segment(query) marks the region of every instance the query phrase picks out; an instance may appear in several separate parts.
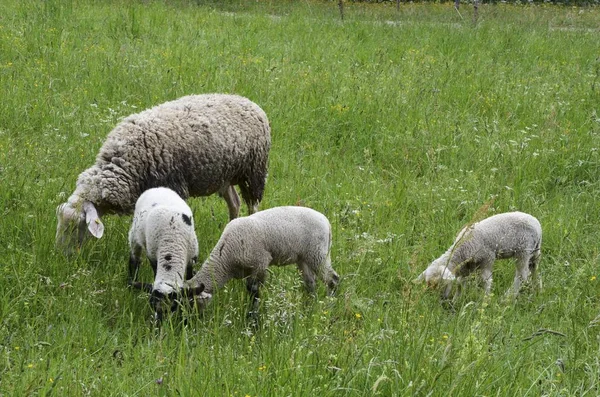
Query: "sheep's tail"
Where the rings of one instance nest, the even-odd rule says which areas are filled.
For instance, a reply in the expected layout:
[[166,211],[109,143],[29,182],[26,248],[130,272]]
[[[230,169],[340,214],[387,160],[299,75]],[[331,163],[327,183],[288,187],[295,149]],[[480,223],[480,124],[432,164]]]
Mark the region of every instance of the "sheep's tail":
[[258,211],[259,204],[262,200],[268,175],[268,158],[270,145],[267,145],[264,152],[255,155],[251,165],[249,165],[243,180],[238,184],[242,197],[248,208],[250,214]]

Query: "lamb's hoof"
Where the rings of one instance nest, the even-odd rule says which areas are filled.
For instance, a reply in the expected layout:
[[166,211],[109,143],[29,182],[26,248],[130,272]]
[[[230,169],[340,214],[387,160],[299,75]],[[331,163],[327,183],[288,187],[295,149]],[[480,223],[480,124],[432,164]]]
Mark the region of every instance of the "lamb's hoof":
[[446,299],[442,299],[441,303],[443,308],[448,311],[452,313],[456,313],[456,308],[453,300],[452,299],[444,298]]
[[257,310],[252,310],[247,313],[246,318],[248,321],[252,326],[252,327],[257,328],[259,327],[260,320],[259,313]]

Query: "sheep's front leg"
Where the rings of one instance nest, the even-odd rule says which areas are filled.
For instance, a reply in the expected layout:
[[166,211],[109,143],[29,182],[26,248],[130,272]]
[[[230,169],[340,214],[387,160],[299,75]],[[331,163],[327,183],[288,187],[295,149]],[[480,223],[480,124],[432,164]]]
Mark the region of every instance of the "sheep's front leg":
[[442,293],[442,298],[446,301],[449,297],[452,290],[453,282],[447,282]]
[[253,277],[248,277],[246,280],[246,284],[247,290],[251,297],[252,301],[253,302],[257,301],[261,298],[260,297],[259,293],[260,285],[257,279]]
[[339,275],[336,273],[331,264],[331,257],[329,252],[325,261],[325,262],[321,271],[319,274],[320,277],[327,287],[327,291],[329,296],[333,296],[336,292],[339,281]]
[[492,269],[491,265],[487,265],[482,269],[481,270],[481,278],[483,285],[485,294],[487,295],[490,294],[493,280],[492,277]]
[[193,266],[192,263],[189,263],[186,268],[185,275],[185,277],[184,275],[186,281],[192,279],[194,276]]
[[306,291],[313,296],[315,294],[316,284],[316,275],[311,266],[305,262],[301,262],[297,265],[301,273],[303,278]]
[[259,309],[260,301],[260,293],[259,295],[260,288],[264,281],[264,275],[254,275],[246,278],[246,286],[249,293],[251,297],[251,307],[247,317],[253,317],[257,315]]
[[150,259],[149,257],[150,264],[153,270],[154,278],[156,278],[157,272],[157,259]]
[[137,246],[132,249],[129,257],[128,278],[128,283],[131,284],[136,280],[137,276],[141,262],[141,255],[142,251],[141,247]]

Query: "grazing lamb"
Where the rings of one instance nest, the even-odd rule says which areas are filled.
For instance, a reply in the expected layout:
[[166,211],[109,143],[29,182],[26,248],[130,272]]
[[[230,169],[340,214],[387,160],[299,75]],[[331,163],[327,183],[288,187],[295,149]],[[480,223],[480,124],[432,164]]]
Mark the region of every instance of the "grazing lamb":
[[116,126],[108,136],[96,159],[96,164],[81,173],[78,178],[75,191],[66,202],[57,207],[58,220],[56,242],[68,254],[74,246],[79,247],[88,233],[97,238],[102,237],[105,228],[99,218],[107,213],[127,214],[131,213],[139,196],[147,189],[160,186],[169,187],[184,199],[193,196],[207,196],[218,192],[227,202],[230,220],[239,215],[240,200],[233,185],[238,185],[251,214],[256,212],[263,195],[266,180],[268,158],[270,147],[270,126],[266,115],[260,107],[246,98],[234,95],[216,94],[186,96],[127,117]]
[[[132,225],[129,232],[129,241],[131,252],[129,262],[129,283],[139,288],[143,288],[151,292],[150,303],[155,312],[155,317],[158,321],[162,320],[163,308],[165,301],[172,305],[171,310],[175,309],[177,296],[184,285],[184,280],[190,279],[193,275],[192,265],[197,261],[198,253],[198,244],[195,232],[192,211],[182,198],[171,189],[160,187],[147,190],[137,199]],[[155,279],[153,284],[145,284],[135,283],[141,260],[142,252],[145,252],[154,272]]]
[[446,284],[443,298],[448,298],[451,288],[451,282],[458,276],[459,280],[476,270],[480,270],[486,294],[490,292],[492,283],[492,268],[496,259],[515,258],[516,262],[516,271],[513,287],[513,294],[518,294],[522,282],[527,281],[531,273],[537,279],[536,269],[540,259],[542,236],[542,230],[539,221],[534,217],[528,214],[520,212],[511,212],[495,215],[463,228],[459,233],[451,247],[441,256],[432,262],[429,266],[415,281],[424,280],[431,285],[442,283]]
[[261,211],[249,216],[236,219],[227,224],[218,242],[197,274],[186,283],[189,287],[198,288],[201,292],[204,285],[204,295],[198,302],[202,305],[206,304],[214,290],[223,286],[231,279],[246,278],[246,286],[252,297],[254,308],[258,305],[259,287],[265,280],[268,266],[296,264],[303,276],[305,287],[310,294],[315,291],[315,277],[317,276],[327,285],[330,295],[334,292],[340,278],[332,267],[330,255],[331,241],[331,225],[324,215],[312,209],[302,207],[286,206]]

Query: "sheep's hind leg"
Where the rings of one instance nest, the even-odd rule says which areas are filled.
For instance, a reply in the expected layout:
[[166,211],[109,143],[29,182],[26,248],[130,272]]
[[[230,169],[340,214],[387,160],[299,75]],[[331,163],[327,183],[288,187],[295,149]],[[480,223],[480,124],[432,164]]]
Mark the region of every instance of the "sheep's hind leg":
[[539,250],[535,251],[529,261],[529,268],[531,276],[532,276],[533,284],[538,290],[542,290],[542,281],[540,273],[539,275],[538,267],[541,255]]
[[223,197],[227,204],[229,212],[229,216],[230,220],[232,220],[238,217],[241,203],[240,199],[233,185],[229,185],[218,193]]
[[259,207],[260,199],[255,198],[250,192],[250,188],[242,183],[239,185],[242,197],[248,208],[248,211],[249,215],[258,212]]
[[515,274],[513,286],[513,290],[512,292],[514,296],[518,295],[521,288],[522,283],[527,282],[529,278],[530,273],[529,262],[530,264],[531,255],[524,255],[516,258],[517,264],[516,263],[517,268]]
[[328,295],[333,296],[337,289],[339,282],[339,276],[332,267],[330,253],[327,256],[321,272],[320,273],[320,277],[327,287]]

